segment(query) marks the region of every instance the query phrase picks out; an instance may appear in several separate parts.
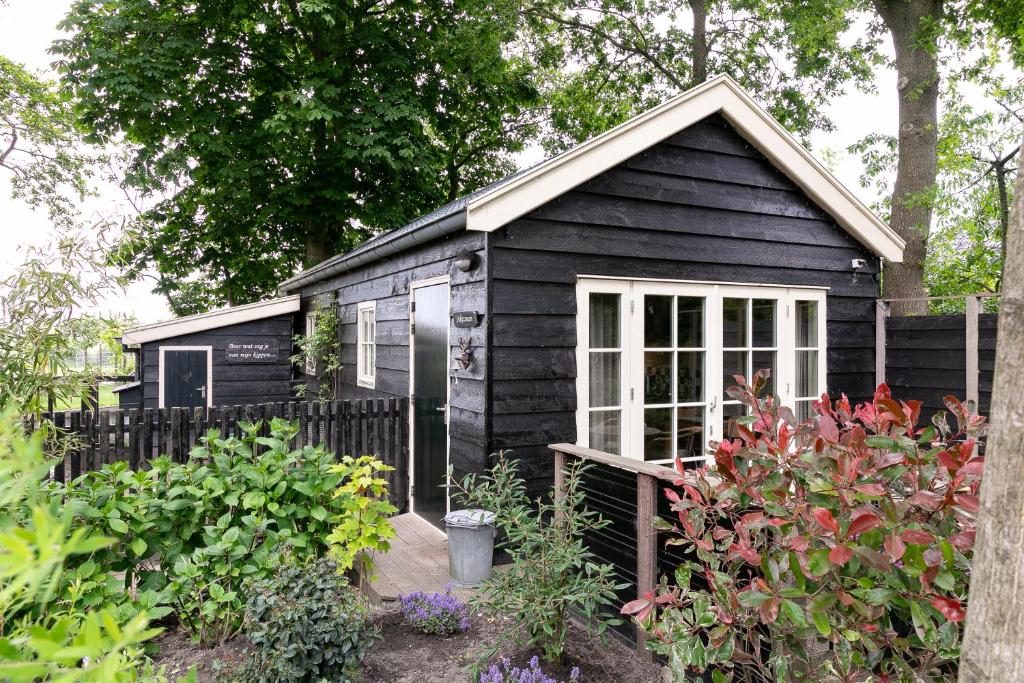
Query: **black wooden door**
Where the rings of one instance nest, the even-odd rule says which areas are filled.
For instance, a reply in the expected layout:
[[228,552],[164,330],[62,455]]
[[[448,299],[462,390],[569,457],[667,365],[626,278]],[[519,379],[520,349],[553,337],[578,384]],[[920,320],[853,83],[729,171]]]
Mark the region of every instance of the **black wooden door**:
[[207,407],[208,352],[204,350],[165,350],[163,375],[164,389],[164,407]]
[[449,298],[449,286],[443,283],[413,289],[412,333],[412,430],[413,510],[423,518],[438,526],[442,526],[442,519],[447,511],[446,489],[441,488],[446,473],[448,456],[447,421]]

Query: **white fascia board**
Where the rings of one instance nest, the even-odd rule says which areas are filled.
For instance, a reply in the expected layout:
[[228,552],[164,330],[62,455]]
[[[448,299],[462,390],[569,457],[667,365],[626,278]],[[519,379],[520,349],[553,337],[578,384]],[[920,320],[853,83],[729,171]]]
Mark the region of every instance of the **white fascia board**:
[[723,75],[708,81],[535,168],[514,181],[476,199],[467,206],[466,229],[491,232],[710,115],[719,112],[751,143],[828,212],[848,232],[876,254],[892,262],[902,262],[904,241],[857,199],[780,124],[753,101],[733,79]]
[[219,310],[136,327],[125,331],[122,337],[122,344],[139,344],[208,330],[298,311],[301,305],[301,295],[296,295]]

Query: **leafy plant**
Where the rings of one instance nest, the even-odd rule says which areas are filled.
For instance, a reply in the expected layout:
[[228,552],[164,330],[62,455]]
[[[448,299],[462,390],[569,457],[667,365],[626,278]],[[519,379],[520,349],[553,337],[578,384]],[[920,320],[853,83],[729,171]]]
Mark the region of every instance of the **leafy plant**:
[[384,483],[371,475],[384,467],[371,458],[345,459],[339,464],[322,446],[290,450],[298,426],[276,418],[269,425],[270,436],[262,437],[263,422],[239,423],[244,437],[222,439],[212,430],[191,453],[189,461],[178,465],[165,458],[155,458],[149,471],[133,472],[120,462],[80,477],[68,491],[75,516],[95,529],[118,539],[119,543],[75,567],[76,588],[87,605],[119,600],[125,614],[149,604],[161,615],[171,606],[198,643],[223,642],[239,631],[244,611],[246,582],[271,577],[285,554],[300,562],[322,555],[330,549],[350,563],[366,547],[379,547],[393,531],[384,516],[395,510],[379,498],[387,492]]
[[[560,683],[555,678],[544,673],[540,666],[539,659],[535,656],[529,661],[528,668],[514,667],[506,656],[500,660],[500,667],[493,663],[479,676],[479,683]],[[576,666],[572,668],[568,682],[562,681],[561,683],[574,683],[578,681],[580,672]]]
[[[608,525],[597,513],[585,508],[581,479],[585,466],[577,460],[566,468],[564,491],[532,503],[525,492],[525,484],[518,472],[518,462],[507,457],[507,452],[500,452],[493,468],[481,476],[467,475],[460,483],[448,474],[449,481],[462,503],[496,512],[496,523],[505,536],[500,545],[510,554],[511,566],[487,579],[474,602],[512,619],[512,626],[500,641],[510,639],[540,648],[546,661],[557,662],[564,658],[570,615],[578,614],[586,626],[603,635],[607,626],[622,623],[604,611],[616,601],[615,591],[627,585],[615,585],[612,565],[598,565],[584,543],[584,535]],[[498,648],[492,647],[481,653],[478,664],[494,656]]]
[[433,635],[453,635],[467,630],[470,625],[468,616],[469,610],[466,604],[447,589],[444,593],[427,593],[420,591],[400,596],[400,603],[405,623],[423,633]]
[[[315,309],[313,329],[306,335],[295,335],[293,341],[300,352],[292,356],[290,360],[308,375],[315,375],[318,379],[318,400],[331,400],[335,398],[335,381],[340,368],[339,337],[337,308],[333,297],[326,302],[318,301]],[[307,384],[301,384],[296,388],[300,396],[306,396]]]
[[[368,572],[372,571],[372,560],[366,551],[387,551],[390,547],[388,539],[395,537],[395,530],[389,519],[398,509],[387,501],[387,482],[376,474],[394,470],[369,455],[356,458],[345,456],[340,462],[330,468],[330,472],[343,482],[334,491],[332,503],[339,511],[336,524],[326,539],[331,549],[331,553],[343,570],[365,568]],[[356,567],[356,561],[362,559],[362,567]]]
[[142,643],[160,632],[149,628],[147,615],[141,612],[121,623],[106,604],[88,608],[63,591],[66,565],[76,558],[86,557],[113,544],[115,540],[76,524],[73,515],[53,493],[55,488],[43,482],[52,463],[43,458],[43,435],[39,431],[26,440],[8,413],[0,421],[0,680],[16,683],[42,681],[134,681],[142,671],[153,674],[142,653]]
[[845,397],[833,402],[826,394],[815,404],[816,416],[801,423],[775,396],[757,397],[768,378],[767,371],[759,371],[749,387],[740,376],[728,394],[750,408],[751,415],[741,420],[740,439],[720,442],[712,469],[681,471],[677,487],[664,490],[678,518],[668,544],[681,546],[691,553],[675,570],[674,585],[662,584],[656,592],[623,606],[622,613],[634,615],[652,635],[652,649],[666,656],[679,679],[694,671],[712,671],[714,680],[861,680],[870,675],[899,680],[947,679],[955,675],[969,576],[983,458],[976,453],[976,440],[985,420],[952,396],[944,400],[957,425],[951,428],[943,412],[926,428],[917,425],[921,402],[893,400],[885,384],[879,386],[871,402],[852,407]]
[[338,564],[322,558],[306,565],[291,564],[281,568],[273,577],[262,579],[254,584],[246,607],[245,620],[246,633],[253,644],[252,658],[242,678],[262,682],[351,681],[378,634],[368,620],[366,607],[360,597],[339,574]]

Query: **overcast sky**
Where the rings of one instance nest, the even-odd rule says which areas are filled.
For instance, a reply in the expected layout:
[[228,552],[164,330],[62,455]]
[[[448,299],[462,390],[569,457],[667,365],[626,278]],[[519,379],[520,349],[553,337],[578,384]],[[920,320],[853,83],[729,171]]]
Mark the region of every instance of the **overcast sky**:
[[[817,133],[811,141],[820,159],[822,150],[827,148],[838,154],[832,161],[836,175],[862,200],[870,202],[876,199],[859,186],[860,163],[842,152],[849,145],[870,133],[895,133],[897,114],[894,73],[886,69],[876,78],[879,94],[869,95],[852,90],[832,103],[828,112],[836,125],[836,131],[828,134]],[[9,0],[7,6],[0,6],[0,51],[5,57],[23,63],[36,70],[50,73],[48,47],[59,34],[56,26],[71,4],[70,0]],[[4,174],[0,179],[0,272],[6,273],[18,259],[18,248],[26,244],[42,242],[50,237],[49,223],[44,212],[35,212],[11,197],[8,177]],[[141,324],[171,317],[165,301],[150,292],[151,282],[144,281],[132,285],[124,295],[113,297],[104,304],[103,312],[133,315]],[[85,210],[86,214],[109,211],[110,204],[123,201],[114,188],[105,188],[98,199],[92,200]],[[539,152],[534,152],[529,160],[538,161]]]

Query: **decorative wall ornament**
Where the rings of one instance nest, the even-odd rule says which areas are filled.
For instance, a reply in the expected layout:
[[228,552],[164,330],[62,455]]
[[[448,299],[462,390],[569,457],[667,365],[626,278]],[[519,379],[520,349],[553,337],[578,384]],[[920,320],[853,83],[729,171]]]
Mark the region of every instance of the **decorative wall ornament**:
[[455,358],[458,365],[462,370],[467,370],[475,363],[474,353],[472,349],[472,339],[467,337],[460,337],[458,339],[461,352]]

